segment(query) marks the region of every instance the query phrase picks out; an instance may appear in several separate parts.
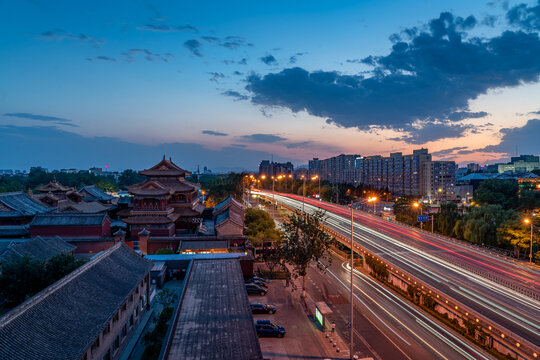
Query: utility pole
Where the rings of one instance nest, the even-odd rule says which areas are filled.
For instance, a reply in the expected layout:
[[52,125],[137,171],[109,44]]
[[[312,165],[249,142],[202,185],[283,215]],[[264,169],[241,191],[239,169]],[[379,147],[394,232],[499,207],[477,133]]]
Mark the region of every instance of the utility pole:
[[354,330],[353,321],[353,313],[354,305],[353,307],[354,302],[353,291],[353,281],[354,259],[354,246],[353,248],[354,240],[354,222],[353,207],[353,203],[351,199],[351,240],[350,244],[351,254],[351,260],[350,264],[351,268],[350,283],[351,288],[350,289],[350,356],[351,360],[354,359],[353,350],[353,328]]
[[432,223],[431,226],[432,224],[431,228],[431,232],[434,233],[434,214],[431,215],[431,221]]

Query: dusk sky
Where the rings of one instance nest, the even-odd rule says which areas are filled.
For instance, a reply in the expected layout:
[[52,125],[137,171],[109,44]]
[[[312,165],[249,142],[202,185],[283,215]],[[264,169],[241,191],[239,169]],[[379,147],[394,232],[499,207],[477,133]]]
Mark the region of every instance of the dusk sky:
[[144,168],[156,164],[164,154],[181,166],[193,171],[198,164],[216,170],[255,169],[260,160],[271,158],[303,165],[312,157],[324,158],[340,154],[383,155],[397,151],[408,152],[426,146],[436,159],[455,160],[460,163],[505,161],[510,155],[540,153],[540,2],[504,1],[237,1],[78,1],[2,0],[0,10],[0,169],[26,169],[37,164],[50,169],[104,167],[111,169]]

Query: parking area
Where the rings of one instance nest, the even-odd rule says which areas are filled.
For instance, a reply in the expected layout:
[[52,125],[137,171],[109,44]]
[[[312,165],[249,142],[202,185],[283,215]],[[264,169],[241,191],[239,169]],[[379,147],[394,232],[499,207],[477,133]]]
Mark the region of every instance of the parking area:
[[249,295],[250,302],[257,302],[276,306],[276,314],[253,314],[254,320],[269,320],[277,325],[284,327],[286,331],[284,338],[263,337],[259,338],[263,357],[267,359],[316,359],[338,358],[324,343],[320,329],[306,314],[302,306],[296,301],[296,297],[291,294],[291,287],[285,287],[285,280],[272,280],[268,287],[268,293],[264,296],[259,296]]

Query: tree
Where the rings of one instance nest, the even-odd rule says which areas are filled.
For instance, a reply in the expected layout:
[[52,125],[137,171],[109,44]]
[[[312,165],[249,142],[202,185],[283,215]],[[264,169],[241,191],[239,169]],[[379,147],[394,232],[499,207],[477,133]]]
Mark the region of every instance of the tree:
[[262,210],[248,208],[246,212],[244,223],[245,225],[244,235],[247,235],[250,242],[256,247],[260,247],[269,242],[273,243],[281,241],[281,234],[278,229],[276,229],[275,223],[268,213]]
[[498,235],[502,241],[513,246],[515,254],[519,258],[521,249],[525,250],[529,248],[530,244],[530,227],[523,224],[522,219],[516,218],[507,221],[503,224],[497,230]]
[[441,209],[440,213],[436,215],[436,222],[435,220],[437,231],[440,233],[447,236],[453,236],[453,230],[457,221],[460,219],[460,215],[457,209],[457,205],[454,203],[441,203]]
[[396,220],[411,225],[415,225],[417,222],[417,217],[420,213],[419,211],[412,207],[412,205],[415,201],[415,198],[407,196],[408,197],[399,197],[394,204],[393,211],[396,217]]
[[478,244],[484,244],[493,246],[510,245],[501,240],[497,235],[497,227],[502,225],[508,220],[518,216],[514,210],[504,210],[502,206],[487,204],[480,207],[472,207],[461,219],[456,222],[453,231],[456,237]]
[[45,282],[47,286],[60,279],[85,263],[84,259],[76,259],[70,254],[58,254],[52,258],[43,265],[44,269],[43,273]]
[[118,186],[123,189],[124,189],[128,186],[142,182],[146,179],[143,175],[140,175],[135,171],[131,169],[126,169],[119,175],[118,182]]
[[284,261],[293,266],[293,277],[303,277],[303,289],[305,292],[305,276],[309,265],[313,260],[318,267],[324,270],[324,267],[320,263],[321,259],[331,262],[331,258],[328,251],[331,245],[331,236],[324,232],[322,228],[324,221],[324,211],[318,211],[312,214],[303,214],[297,211],[288,216],[282,225],[284,232],[284,240],[280,248]]
[[172,249],[168,248],[161,248],[157,250],[156,250],[154,254],[157,255],[165,255],[174,254],[174,251]]
[[0,276],[0,295],[6,302],[8,307],[12,307],[16,306],[22,302],[28,297],[30,297],[44,288],[43,284],[42,269],[40,262],[28,256],[20,258],[13,258],[9,261],[2,264],[2,270]]
[[178,295],[169,289],[167,288],[162,290],[158,293],[155,300],[165,308],[169,307],[177,301],[178,297]]
[[518,202],[518,185],[516,181],[512,180],[489,179],[482,182],[476,192],[474,200],[481,205],[486,204],[499,205],[506,209],[513,209],[517,208]]

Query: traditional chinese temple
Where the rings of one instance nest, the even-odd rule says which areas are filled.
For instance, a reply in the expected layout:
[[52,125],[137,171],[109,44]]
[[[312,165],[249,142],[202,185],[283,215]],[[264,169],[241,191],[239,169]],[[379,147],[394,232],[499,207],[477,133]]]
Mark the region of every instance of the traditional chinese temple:
[[136,234],[145,229],[155,236],[176,236],[197,234],[202,220],[202,213],[205,208],[203,204],[199,202],[198,193],[200,185],[187,181],[185,177],[192,174],[173,163],[171,159],[166,160],[164,155],[162,161],[150,168],[139,172],[139,174],[146,176],[147,180],[141,183],[128,187],[128,191],[133,197],[133,207],[128,218],[123,221],[131,225],[131,234]]

